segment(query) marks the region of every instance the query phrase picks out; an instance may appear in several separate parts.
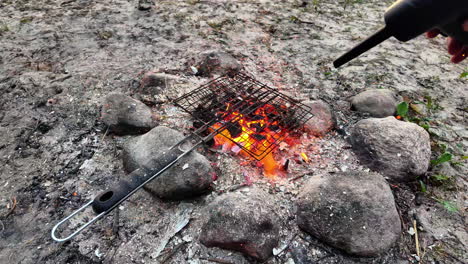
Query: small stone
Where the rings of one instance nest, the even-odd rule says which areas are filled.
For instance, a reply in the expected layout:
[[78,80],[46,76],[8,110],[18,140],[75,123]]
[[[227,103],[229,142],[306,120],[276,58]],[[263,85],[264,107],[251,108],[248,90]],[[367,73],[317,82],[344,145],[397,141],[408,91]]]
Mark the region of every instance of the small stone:
[[174,75],[172,75],[164,73],[159,73],[150,71],[146,73],[145,73],[140,82],[140,87],[142,88],[155,87],[162,87],[164,88],[174,82],[180,80],[180,78]]
[[428,170],[431,152],[429,135],[426,130],[413,123],[400,121],[391,116],[385,118],[371,118],[362,120],[355,124],[351,132],[350,141],[354,151],[360,159],[361,163],[378,172],[395,182],[402,182],[414,180],[415,176],[423,175]]
[[154,3],[152,2],[155,0],[139,0],[138,3],[138,9],[142,11],[145,11],[151,9],[151,7],[152,7]]
[[341,172],[332,174],[327,174],[320,177],[311,177],[302,189],[297,201],[297,221],[300,228],[321,240],[348,253],[363,256],[375,256],[388,250],[398,238],[401,232],[400,220],[395,205],[392,193],[385,179],[379,174],[371,172]]
[[[194,63],[190,63],[191,72],[196,72],[197,75],[207,77],[211,76],[214,74],[219,74],[221,75],[229,73],[234,73],[239,71],[243,68],[241,64],[233,57],[229,54],[225,52],[216,50],[212,50],[201,53],[196,59]],[[192,67],[194,67],[195,71],[194,70]]]
[[255,191],[248,194],[240,193],[229,193],[219,197],[211,204],[206,209],[205,216],[208,217],[204,221],[200,235],[200,239],[201,243],[208,247],[218,247],[241,252],[259,260],[264,261],[272,255],[274,247],[278,245],[279,237],[279,217],[276,213],[275,206],[267,201],[272,201],[270,196],[260,189],[256,189]]
[[[159,197],[164,199],[179,200],[195,196],[207,192],[210,186],[213,181],[211,176],[214,172],[208,160],[202,155],[195,151],[185,156],[165,172],[152,181],[146,184],[144,188]],[[183,134],[172,129],[162,126],[158,126],[147,133],[129,140],[124,144],[123,159],[124,167],[128,173],[146,164],[150,164],[151,160],[159,157],[164,149],[166,150],[184,138]]]
[[152,112],[150,108],[141,102],[134,99],[123,94],[113,93],[104,98],[101,113],[101,121],[109,127],[109,131],[121,135],[144,133],[157,125],[153,117]]
[[335,122],[333,114],[331,109],[329,105],[323,101],[319,100],[314,101],[307,101],[302,103],[311,108],[311,112],[314,116],[309,120],[304,125],[307,130],[313,135],[318,136],[322,136],[334,128]]
[[363,92],[351,98],[352,109],[365,113],[369,113],[373,117],[384,117],[391,116],[395,113],[396,109],[397,99],[395,95],[391,90],[385,89],[372,89]]

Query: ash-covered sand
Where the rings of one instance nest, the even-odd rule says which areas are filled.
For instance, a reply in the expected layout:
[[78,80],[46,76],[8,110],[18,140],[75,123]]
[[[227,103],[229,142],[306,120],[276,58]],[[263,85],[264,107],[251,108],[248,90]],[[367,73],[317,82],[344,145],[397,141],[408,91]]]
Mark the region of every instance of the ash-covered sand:
[[[230,53],[258,80],[300,100],[320,99],[330,103],[337,117],[339,130],[310,143],[312,160],[309,174],[291,183],[287,181],[274,185],[259,177],[255,184],[276,197],[281,226],[279,248],[286,249],[266,263],[300,263],[299,259],[323,263],[405,263],[415,259],[415,243],[410,233],[412,210],[416,208],[426,226],[419,234],[424,263],[461,263],[467,261],[466,242],[466,161],[462,160],[468,146],[466,125],[467,79],[460,78],[461,73],[467,71],[466,61],[458,65],[450,64],[442,38],[427,40],[422,36],[406,44],[390,39],[339,70],[332,69],[331,61],[380,27],[383,13],[391,1],[303,1],[260,1],[157,1],[148,12],[138,10],[138,1],[47,1],[19,1],[5,0],[0,3],[0,158],[0,263],[214,263],[248,263],[252,261],[238,253],[203,246],[198,239],[204,207],[229,188],[246,181],[238,158],[225,154],[204,152],[215,165],[219,176],[212,193],[184,202],[161,202],[144,191],[139,192],[121,206],[117,229],[112,214],[69,242],[60,245],[50,239],[52,225],[123,176],[120,144],[125,138],[109,135],[99,118],[100,99],[111,92],[120,92],[142,99],[147,91],[140,91],[140,80],[146,71],[164,72],[179,77],[160,92],[157,100],[150,101],[161,123],[186,133],[190,126],[189,117],[166,100],[183,94],[210,80],[193,75],[191,61],[201,52],[214,49]],[[427,192],[422,194],[419,181],[392,186],[403,224],[403,232],[394,247],[378,258],[360,258],[347,255],[320,242],[298,229],[294,215],[294,202],[303,181],[331,171],[364,170],[344,139],[350,125],[364,117],[350,111],[348,98],[368,88],[385,88],[398,92],[405,100],[432,102],[424,115],[429,121],[434,159],[446,148],[459,164],[444,164],[429,171],[428,175],[443,174],[452,177],[437,186],[426,180]],[[187,220],[188,214],[191,220],[177,235],[171,236],[174,226]],[[164,238],[170,239],[165,249],[155,258]],[[448,212],[441,204],[458,206],[458,212]],[[251,188],[245,187],[238,190],[248,192]]]

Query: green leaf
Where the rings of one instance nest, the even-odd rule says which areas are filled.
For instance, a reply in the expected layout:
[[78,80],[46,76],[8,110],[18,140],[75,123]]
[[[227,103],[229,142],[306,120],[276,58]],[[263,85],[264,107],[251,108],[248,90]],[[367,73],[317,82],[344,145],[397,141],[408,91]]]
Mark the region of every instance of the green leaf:
[[442,154],[439,158],[435,160],[431,160],[431,164],[435,166],[436,165],[446,162],[450,161],[452,158],[452,154],[447,152],[446,152]]
[[450,212],[455,213],[453,212],[458,212],[458,208],[453,202],[447,201],[439,201],[444,207],[445,208]]
[[450,177],[445,175],[439,174],[431,176],[436,180],[439,181],[445,181],[449,179]]
[[468,159],[468,156],[462,156],[461,159],[464,160]]
[[421,192],[426,193],[427,192],[427,188],[423,181],[419,180],[419,181],[421,188]]
[[468,76],[468,72],[463,72],[460,74],[460,78],[467,78]]
[[401,116],[402,117],[406,117],[408,110],[409,107],[407,102],[402,102],[397,105],[397,115]]
[[421,124],[419,125],[427,131],[429,131],[429,127],[430,128],[428,124],[426,123]]
[[294,23],[299,21],[298,17],[294,16],[292,16],[288,19],[292,22],[294,22]]

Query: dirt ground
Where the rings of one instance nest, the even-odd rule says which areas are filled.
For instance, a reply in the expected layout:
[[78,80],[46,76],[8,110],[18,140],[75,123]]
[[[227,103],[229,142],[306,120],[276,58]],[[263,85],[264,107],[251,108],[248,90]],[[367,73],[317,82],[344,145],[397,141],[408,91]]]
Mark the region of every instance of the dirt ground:
[[[341,69],[332,69],[331,63],[337,56],[382,26],[382,14],[391,1],[344,0],[284,1],[230,1],[218,0],[156,1],[150,10],[140,11],[136,0],[70,0],[1,0],[0,5],[0,244],[0,263],[238,263],[248,263],[253,261],[239,254],[213,248],[207,249],[197,241],[201,208],[217,196],[217,191],[197,199],[183,202],[162,202],[141,191],[120,207],[119,224],[113,224],[117,217],[108,217],[71,241],[61,244],[51,241],[50,230],[54,224],[123,175],[119,143],[126,138],[105,134],[106,128],[99,120],[99,100],[111,91],[137,96],[142,73],[152,70],[178,76],[182,80],[162,92],[168,99],[195,88],[210,79],[194,76],[187,62],[201,52],[212,49],[226,51],[239,60],[247,71],[261,81],[299,99],[322,99],[331,105],[337,117],[340,130],[314,142],[324,158],[309,166],[317,173],[348,167],[362,169],[347,146],[344,136],[348,127],[362,117],[349,110],[348,98],[368,88],[389,88],[410,102],[420,102],[421,114],[412,113],[426,123],[431,134],[434,160],[445,151],[452,153],[452,161],[431,168],[426,177],[408,184],[392,186],[403,221],[404,230],[398,244],[378,258],[359,258],[346,255],[323,244],[297,229],[293,217],[292,201],[304,179],[277,187],[261,179],[257,184],[277,194],[284,222],[280,244],[305,249],[314,263],[410,263],[416,253],[413,237],[408,233],[412,211],[427,207],[433,223],[421,233],[422,262],[427,263],[463,263],[468,261],[466,223],[467,188],[466,151],[468,146],[467,117],[468,80],[461,74],[468,71],[468,60],[458,65],[450,64],[442,38],[427,40],[423,36],[405,44],[391,39]],[[221,190],[240,183],[238,159],[225,154],[219,162],[216,155],[207,155],[219,166],[220,176],[216,189]],[[163,124],[182,130],[179,124],[188,118],[168,102],[153,106]],[[167,233],[167,227],[186,213],[188,207],[191,213],[189,224],[170,240],[166,248],[160,255],[154,253]],[[271,258],[268,263],[298,263],[293,250]],[[433,181],[433,175],[446,175],[448,179]]]

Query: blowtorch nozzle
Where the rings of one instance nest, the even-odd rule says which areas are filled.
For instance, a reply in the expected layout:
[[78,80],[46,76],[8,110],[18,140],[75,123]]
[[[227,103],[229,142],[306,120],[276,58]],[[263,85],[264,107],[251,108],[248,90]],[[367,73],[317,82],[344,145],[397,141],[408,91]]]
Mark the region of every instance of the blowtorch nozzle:
[[347,52],[341,56],[333,62],[334,67],[337,68],[355,58],[384,41],[393,35],[387,27],[384,27],[363,41]]

